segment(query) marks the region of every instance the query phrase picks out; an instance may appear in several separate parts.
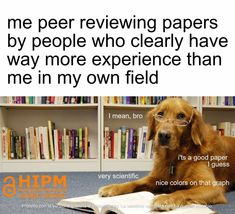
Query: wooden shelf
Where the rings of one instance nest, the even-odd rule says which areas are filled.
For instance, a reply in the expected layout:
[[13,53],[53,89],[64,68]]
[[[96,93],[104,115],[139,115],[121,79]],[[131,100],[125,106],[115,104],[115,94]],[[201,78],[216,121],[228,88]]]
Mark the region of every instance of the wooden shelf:
[[102,159],[101,170],[102,171],[148,171],[152,169],[153,164],[153,160],[151,159],[104,159],[103,161]]
[[83,171],[99,171],[100,169],[100,164],[98,159],[75,159],[73,160],[4,160],[0,162],[0,168],[2,172],[16,172],[16,168],[18,172],[62,172]]
[[1,102],[0,107],[4,107],[8,109],[22,108],[37,109],[55,109],[76,108],[97,108],[98,106],[98,104],[2,104]]
[[226,106],[212,105],[203,105],[202,108],[204,110],[235,110],[235,106]]
[[104,104],[104,107],[107,108],[116,108],[131,109],[142,109],[146,108],[147,109],[154,108],[158,105],[146,105],[130,104]]

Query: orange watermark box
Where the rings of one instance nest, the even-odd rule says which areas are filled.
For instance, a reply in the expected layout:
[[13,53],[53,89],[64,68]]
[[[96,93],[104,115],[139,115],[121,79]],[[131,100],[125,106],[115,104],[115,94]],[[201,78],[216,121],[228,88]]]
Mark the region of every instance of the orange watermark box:
[[20,198],[64,198],[67,191],[67,177],[64,175],[45,175],[39,174],[37,175],[32,174],[28,175],[8,176],[7,176],[3,179],[3,183],[2,192],[3,196],[10,198],[16,196]]

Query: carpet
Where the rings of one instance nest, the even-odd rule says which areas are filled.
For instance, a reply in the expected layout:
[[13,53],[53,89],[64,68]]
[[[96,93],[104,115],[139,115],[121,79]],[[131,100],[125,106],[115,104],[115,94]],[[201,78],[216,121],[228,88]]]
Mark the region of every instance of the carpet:
[[[15,213],[19,214],[23,214],[44,213],[42,214],[59,213],[78,214],[82,212],[72,210],[59,207],[56,206],[56,204],[61,198],[45,198],[41,197],[37,198],[19,198],[20,193],[18,187],[19,176],[23,178],[25,183],[22,185],[26,185],[27,182],[24,180],[30,179],[30,185],[32,186],[36,184],[41,187],[42,183],[39,181],[42,177],[46,178],[50,177],[52,178],[66,176],[67,191],[64,196],[65,198],[83,196],[97,193],[99,187],[109,184],[114,183],[120,183],[130,181],[145,176],[148,172],[67,172],[65,173],[61,172],[56,173],[0,173],[0,187],[1,191],[0,198],[0,213],[8,214]],[[229,201],[229,203],[224,205],[215,205],[209,207],[219,213],[228,214],[235,213],[235,192],[230,192],[225,194]],[[7,197],[3,195],[3,191],[6,192],[7,190],[4,186],[8,183],[3,181],[7,176],[14,178],[16,183],[16,194],[12,197]],[[8,182],[12,183],[11,179],[8,177]],[[57,184],[59,183],[57,179]]]

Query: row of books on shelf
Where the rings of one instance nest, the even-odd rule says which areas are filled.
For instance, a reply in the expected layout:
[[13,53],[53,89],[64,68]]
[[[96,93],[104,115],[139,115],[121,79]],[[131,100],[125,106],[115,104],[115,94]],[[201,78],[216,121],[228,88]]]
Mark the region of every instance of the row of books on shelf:
[[235,106],[235,96],[203,96],[202,99],[202,104],[204,105],[221,106]]
[[148,128],[147,126],[139,127],[138,129],[128,128],[124,126],[121,126],[116,132],[108,127],[105,127],[104,132],[103,154],[103,158],[106,159],[134,159],[132,158],[141,159],[151,159],[153,156],[153,145],[152,141],[147,141],[147,134]]
[[162,101],[163,100],[167,98],[166,96],[105,96],[104,99],[104,104],[127,104],[144,105],[155,105]]
[[217,131],[220,136],[230,136],[235,137],[235,123],[227,122],[222,122],[220,123],[212,126],[215,131]]
[[0,103],[13,104],[91,104],[98,103],[98,97],[96,96],[10,96],[6,97],[1,97]]
[[[98,97],[96,96],[9,96],[5,97],[0,97],[0,103],[11,104],[91,104],[98,103]],[[168,97],[164,96],[105,96],[104,99],[104,104],[126,104],[147,105],[153,105],[157,104]]]
[[55,128],[55,124],[48,120],[48,127],[44,127],[42,126],[34,128],[34,127],[25,128],[25,136],[20,136],[14,131],[8,128],[4,127],[1,128],[0,139],[0,158],[3,160],[20,159],[37,160],[46,159],[44,160],[75,159],[88,159],[90,156],[90,144],[88,136],[88,127],[70,130],[65,128],[61,131],[61,130]]

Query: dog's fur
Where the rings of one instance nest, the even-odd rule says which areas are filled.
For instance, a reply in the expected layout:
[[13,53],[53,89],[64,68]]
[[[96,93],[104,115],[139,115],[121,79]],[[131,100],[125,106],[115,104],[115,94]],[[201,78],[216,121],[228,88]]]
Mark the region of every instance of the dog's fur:
[[[205,124],[200,113],[187,102],[179,98],[168,98],[162,102],[154,109],[148,113],[148,140],[153,140],[154,144],[154,165],[152,171],[145,177],[135,181],[119,184],[114,184],[103,187],[99,189],[99,195],[104,196],[112,196],[139,191],[150,191],[154,193],[166,193],[155,198],[152,204],[153,210],[170,210],[177,207],[193,203],[204,204],[208,204],[227,203],[226,199],[224,195],[224,191],[229,191],[235,183],[235,138],[229,137],[220,137],[212,129],[210,125]],[[183,127],[174,125],[173,121],[178,118],[182,119],[182,113],[185,120],[190,121],[188,125]],[[159,136],[161,132],[170,134],[170,138],[167,144],[162,143]],[[159,114],[160,111],[168,121],[162,122],[156,122],[154,115]],[[210,161],[211,158],[216,156],[227,156],[227,160],[215,161]],[[168,185],[160,185],[159,181],[167,181]],[[196,157],[210,159],[208,160],[194,160]],[[178,182],[178,185],[171,185],[171,181]],[[228,181],[224,186],[219,181]],[[207,164],[218,164],[214,168]],[[183,155],[186,160],[182,160]],[[183,181],[185,185],[179,182]]]

